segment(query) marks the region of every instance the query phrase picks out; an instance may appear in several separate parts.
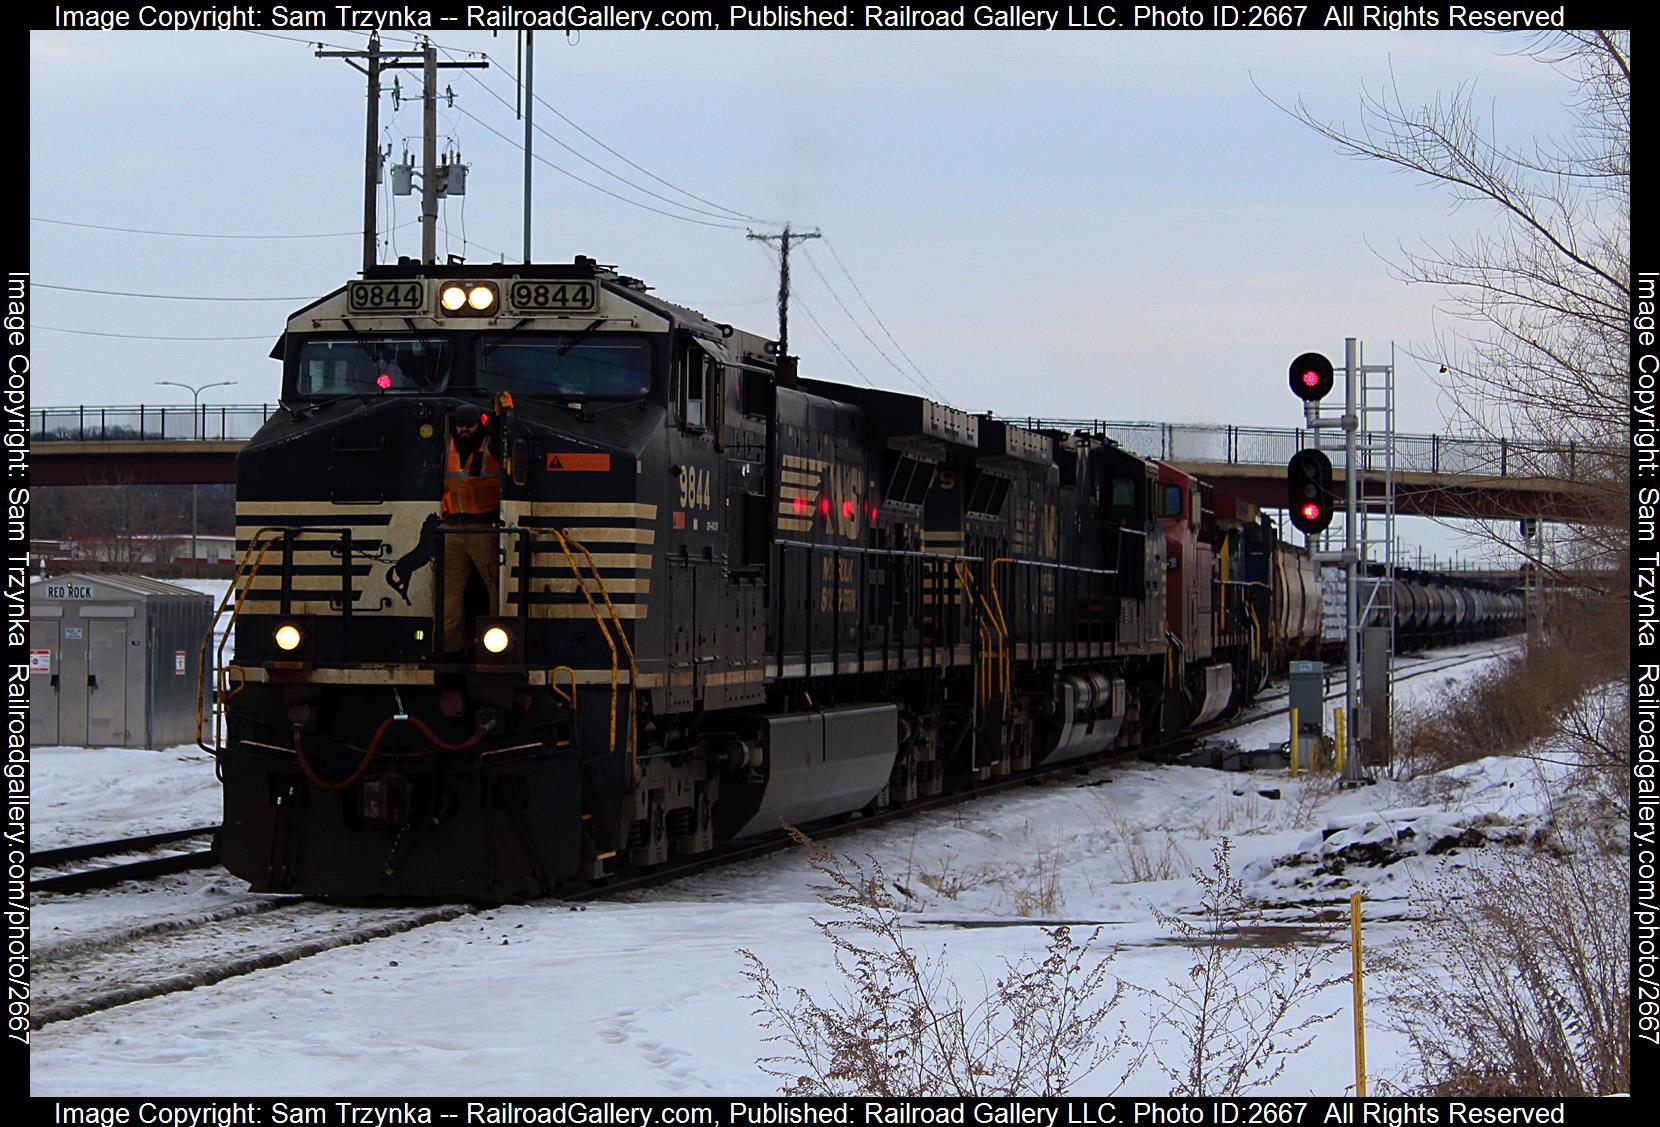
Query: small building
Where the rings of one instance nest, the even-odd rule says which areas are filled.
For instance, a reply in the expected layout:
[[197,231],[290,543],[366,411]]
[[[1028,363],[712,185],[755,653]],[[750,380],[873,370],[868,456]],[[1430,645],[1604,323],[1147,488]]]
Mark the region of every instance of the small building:
[[136,575],[72,573],[34,581],[30,587],[30,684],[31,744],[38,745],[163,748],[195,741],[200,646],[211,624],[213,608],[211,597],[176,585]]

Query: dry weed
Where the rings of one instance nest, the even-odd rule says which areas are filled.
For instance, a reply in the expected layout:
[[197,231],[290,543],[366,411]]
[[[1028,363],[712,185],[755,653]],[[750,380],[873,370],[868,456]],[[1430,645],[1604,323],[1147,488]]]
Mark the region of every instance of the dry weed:
[[1602,647],[1592,647],[1582,634],[1534,645],[1528,652],[1497,664],[1456,688],[1456,707],[1426,712],[1408,712],[1399,719],[1395,743],[1405,775],[1427,774],[1488,756],[1518,752],[1538,740],[1562,731],[1564,719],[1595,685],[1617,674],[1617,659]]
[[1416,1080],[1421,1094],[1484,1096],[1595,1096],[1631,1091],[1630,958],[1628,858],[1603,846],[1590,832],[1569,832],[1560,849],[1507,857],[1503,868],[1464,870],[1427,891],[1429,913],[1401,955],[1382,966],[1387,1012],[1408,1037],[1417,1057]]
[[1192,873],[1202,892],[1198,922],[1154,910],[1154,915],[1193,951],[1187,977],[1148,992],[1163,1006],[1156,1013],[1153,1035],[1168,1033],[1177,1051],[1174,1060],[1161,1055],[1154,1058],[1171,1083],[1170,1095],[1189,1097],[1237,1095],[1269,1085],[1280,1076],[1290,1058],[1312,1044],[1314,1028],[1334,1016],[1337,1011],[1302,1013],[1318,994],[1347,976],[1320,976],[1316,971],[1335,949],[1332,941],[1260,943],[1268,925],[1263,910],[1246,897],[1243,884],[1231,871],[1231,841],[1225,836],[1213,851],[1213,869]]
[[782,1052],[757,1062],[791,1096],[863,1095],[882,1097],[1060,1095],[1079,1079],[1128,1048],[1136,1054],[1126,1075],[1146,1050],[1132,1042],[1122,1021],[1113,1029],[1108,1021],[1127,988],[1107,973],[1113,952],[1103,957],[1096,950],[1098,931],[1078,943],[1066,927],[1044,928],[1048,940],[1041,954],[1006,963],[977,999],[964,997],[944,957],[920,955],[912,948],[893,900],[878,891],[886,886],[879,864],[869,870],[791,830],[822,880],[813,890],[838,916],[814,924],[833,947],[841,986],[821,1002],[802,989],[787,993],[755,954],[742,950],[758,1017]]

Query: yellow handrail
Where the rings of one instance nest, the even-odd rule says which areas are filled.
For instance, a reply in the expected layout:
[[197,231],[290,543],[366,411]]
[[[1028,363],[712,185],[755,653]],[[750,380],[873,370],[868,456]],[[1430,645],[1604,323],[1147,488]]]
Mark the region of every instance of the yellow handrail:
[[983,707],[988,699],[986,669],[986,632],[977,607],[970,576],[963,561],[956,561],[953,566],[960,586],[967,596],[969,605],[974,614],[977,637],[979,641],[975,675],[977,706]]
[[[220,751],[219,733],[223,704],[236,693],[224,694],[228,686],[228,671],[223,667],[224,650],[235,622],[247,597],[248,585],[257,574],[268,551],[288,529],[283,527],[265,526],[255,531],[238,563],[230,584],[216,609],[199,647],[196,723],[196,741],[201,746],[208,669],[207,658],[208,647],[216,631],[217,624],[234,594],[238,596],[215,653],[215,666],[223,680],[215,686],[214,700],[213,751],[216,755]],[[242,674],[242,680],[235,691],[240,692],[246,684],[246,675]],[[250,562],[249,558],[263,539],[264,543]]]
[[1004,563],[1015,564],[1014,558],[1000,557],[993,560],[990,566],[989,586],[995,607],[997,625],[1001,635],[1000,648],[1003,654],[1002,669],[1002,679],[1004,692],[1005,714],[1012,694],[1012,665],[1011,654],[1012,648],[1008,644],[1009,633],[997,583],[997,568]]
[[[583,596],[611,652],[611,681],[609,748],[613,753],[616,749],[617,704],[619,667],[617,648],[609,630],[571,552],[569,541],[559,529],[549,529],[557,541],[571,569],[577,589]],[[631,760],[631,772],[634,765]]]
[[637,779],[637,731],[635,697],[639,680],[639,673],[632,647],[592,554],[580,541],[570,538],[571,543],[581,552],[589,565],[591,573],[610,614],[617,638],[621,641],[630,672],[630,717],[628,731],[631,773]]
[[[549,685],[551,690],[564,701],[574,711],[576,707],[576,683],[574,671],[569,666],[561,665],[551,669],[549,673]],[[564,671],[568,675],[570,687],[568,695],[558,687],[557,678],[560,671]]]

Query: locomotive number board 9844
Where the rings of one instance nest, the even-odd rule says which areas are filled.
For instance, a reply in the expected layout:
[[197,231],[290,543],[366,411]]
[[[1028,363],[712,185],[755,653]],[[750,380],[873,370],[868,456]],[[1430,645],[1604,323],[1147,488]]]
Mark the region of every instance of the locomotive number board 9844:
[[417,281],[369,282],[364,281],[347,283],[347,306],[350,313],[392,312],[397,313],[414,313],[423,311],[427,305],[425,284]]
[[527,280],[513,280],[506,288],[505,303],[513,311],[529,313],[582,313],[597,310],[598,286],[592,281]]

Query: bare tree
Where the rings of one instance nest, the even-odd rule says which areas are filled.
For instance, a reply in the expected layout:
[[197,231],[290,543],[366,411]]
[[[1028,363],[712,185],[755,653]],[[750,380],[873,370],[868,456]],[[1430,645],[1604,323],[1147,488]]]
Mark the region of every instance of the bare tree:
[[169,509],[156,487],[140,482],[133,474],[106,468],[99,483],[65,489],[62,506],[67,535],[81,542],[85,557],[124,566],[147,562],[155,547],[144,537],[176,529],[164,527]]
[[[1620,599],[1629,587],[1629,545],[1623,534],[1629,494],[1629,419],[1626,400],[1630,337],[1630,35],[1623,31],[1570,31],[1530,40],[1529,56],[1562,72],[1573,84],[1573,130],[1563,138],[1540,138],[1525,146],[1503,145],[1476,104],[1476,87],[1468,82],[1422,106],[1410,106],[1392,81],[1363,95],[1360,122],[1353,128],[1319,119],[1300,98],[1287,112],[1358,159],[1382,161],[1491,214],[1492,222],[1480,235],[1442,247],[1401,248],[1391,264],[1403,281],[1436,285],[1448,296],[1433,341],[1413,353],[1436,368],[1461,428],[1489,438],[1522,439],[1509,462],[1512,475],[1573,478],[1582,516],[1554,553],[1536,552],[1534,562],[1564,579],[1598,571],[1605,578],[1591,583],[1599,595]],[[1515,548],[1514,524],[1487,522],[1481,535]]]

